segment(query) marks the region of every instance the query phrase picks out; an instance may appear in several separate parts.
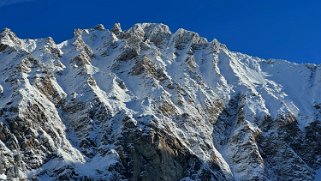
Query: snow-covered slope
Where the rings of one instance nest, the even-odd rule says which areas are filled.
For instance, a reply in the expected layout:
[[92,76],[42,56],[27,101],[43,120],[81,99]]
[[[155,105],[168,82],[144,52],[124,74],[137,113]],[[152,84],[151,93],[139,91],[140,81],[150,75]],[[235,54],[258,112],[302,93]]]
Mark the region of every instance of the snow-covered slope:
[[173,34],[166,25],[160,24],[144,23],[137,24],[124,32],[118,23],[108,31],[101,25],[91,29],[76,29],[72,39],[56,44],[52,38],[36,39],[19,39],[9,28],[1,32],[0,41],[0,179],[71,180],[78,179],[109,180],[270,180],[313,180],[316,172],[321,166],[321,81],[321,66],[312,64],[298,64],[281,60],[266,60],[231,51],[224,45],[215,40],[210,42],[196,33],[180,29]]

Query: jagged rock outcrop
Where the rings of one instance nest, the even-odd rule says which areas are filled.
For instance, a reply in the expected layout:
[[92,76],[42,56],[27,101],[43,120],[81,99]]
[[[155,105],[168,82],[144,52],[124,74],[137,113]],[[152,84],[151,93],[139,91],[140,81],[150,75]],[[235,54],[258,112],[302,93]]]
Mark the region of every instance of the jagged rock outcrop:
[[75,29],[73,38],[57,44],[52,38],[34,39],[20,39],[9,29],[2,30],[0,39],[0,179],[17,180],[315,180],[316,171],[321,168],[321,95],[321,66],[312,64],[298,64],[280,60],[266,60],[231,51],[224,45],[215,40],[210,42],[196,33],[180,29],[173,34],[166,25],[149,23],[136,24],[128,30],[123,30],[118,22],[109,31],[102,24],[90,29]]

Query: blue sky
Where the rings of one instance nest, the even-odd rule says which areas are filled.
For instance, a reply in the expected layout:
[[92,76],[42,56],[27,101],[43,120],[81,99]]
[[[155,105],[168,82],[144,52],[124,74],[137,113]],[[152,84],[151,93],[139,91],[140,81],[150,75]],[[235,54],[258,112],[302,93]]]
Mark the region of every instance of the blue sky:
[[58,42],[72,37],[73,28],[89,28],[101,23],[110,28],[116,22],[120,22],[123,28],[126,29],[136,23],[141,22],[160,22],[169,25],[173,32],[180,27],[197,32],[209,40],[216,38],[233,50],[264,58],[278,58],[298,62],[321,63],[321,1],[313,0],[308,1],[290,0],[196,0],[177,1],[173,0],[162,0],[158,1],[136,0],[64,0],[0,0],[0,28],[8,27],[17,33],[20,38],[32,38],[52,36]]

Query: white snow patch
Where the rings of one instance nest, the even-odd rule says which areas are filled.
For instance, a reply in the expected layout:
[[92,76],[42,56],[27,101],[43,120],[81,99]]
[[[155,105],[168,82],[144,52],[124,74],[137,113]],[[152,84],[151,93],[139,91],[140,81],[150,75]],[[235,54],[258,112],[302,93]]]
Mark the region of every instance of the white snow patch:
[[6,180],[7,178],[8,177],[4,174],[0,174],[0,180]]
[[111,151],[107,153],[111,153],[104,156],[96,156],[89,161],[91,162],[88,162],[77,165],[75,169],[77,173],[81,174],[79,175],[90,176],[96,176],[98,171],[102,172],[108,169],[108,167],[117,162],[118,162],[118,155],[116,151],[114,150]]

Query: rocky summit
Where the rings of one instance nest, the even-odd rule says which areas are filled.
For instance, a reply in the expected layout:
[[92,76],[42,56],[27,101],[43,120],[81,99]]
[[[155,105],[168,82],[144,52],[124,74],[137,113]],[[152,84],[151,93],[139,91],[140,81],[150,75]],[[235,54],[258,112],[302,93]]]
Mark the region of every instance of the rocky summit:
[[75,29],[73,38],[57,44],[52,38],[30,39],[22,39],[9,29],[4,29],[0,36],[0,180],[152,180],[156,181],[195,180],[258,180],[262,181],[269,180],[317,180],[321,165],[321,65],[292,63],[284,60],[263,59],[232,51],[216,40],[209,41],[195,33],[180,28],[174,33],[164,24],[143,23],[137,24],[123,31],[119,23],[107,30],[102,24],[90,29]]

